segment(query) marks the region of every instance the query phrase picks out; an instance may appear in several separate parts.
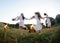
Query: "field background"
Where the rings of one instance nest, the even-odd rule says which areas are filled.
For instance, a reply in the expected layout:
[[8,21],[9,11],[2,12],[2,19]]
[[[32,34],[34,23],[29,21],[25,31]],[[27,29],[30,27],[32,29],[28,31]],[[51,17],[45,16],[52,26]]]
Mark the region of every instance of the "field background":
[[48,30],[46,29],[48,28],[43,28],[41,33],[36,32],[30,33],[29,34],[28,30],[23,30],[23,35],[20,35],[20,29],[16,28],[11,28],[9,27],[5,32],[3,26],[3,25],[4,24],[0,23],[0,43],[60,43],[60,25],[55,25],[51,27],[53,28],[52,31]]

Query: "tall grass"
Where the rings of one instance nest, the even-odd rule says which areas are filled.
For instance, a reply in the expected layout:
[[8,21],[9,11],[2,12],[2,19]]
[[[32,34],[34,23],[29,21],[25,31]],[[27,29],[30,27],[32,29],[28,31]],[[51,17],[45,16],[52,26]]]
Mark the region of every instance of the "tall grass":
[[4,29],[1,27],[0,28],[0,43],[60,43],[60,26],[56,26],[58,27],[53,27],[53,30],[52,31],[45,29],[44,28],[40,34],[36,32],[37,33],[29,33],[28,30],[23,30],[23,35],[21,37],[20,33],[20,30],[18,29],[12,29],[14,28],[10,29],[7,29],[5,33]]

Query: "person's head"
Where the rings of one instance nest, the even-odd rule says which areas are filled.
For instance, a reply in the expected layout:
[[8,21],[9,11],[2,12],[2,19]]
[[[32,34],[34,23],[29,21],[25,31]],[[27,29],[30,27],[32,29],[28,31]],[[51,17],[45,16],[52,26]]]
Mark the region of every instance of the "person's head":
[[25,19],[24,15],[25,14],[21,13],[22,18]]
[[22,14],[21,12],[21,16],[24,16],[23,12]]
[[39,12],[35,12],[35,14],[39,17],[37,18],[41,18],[41,16]]
[[44,15],[47,15],[45,12]]

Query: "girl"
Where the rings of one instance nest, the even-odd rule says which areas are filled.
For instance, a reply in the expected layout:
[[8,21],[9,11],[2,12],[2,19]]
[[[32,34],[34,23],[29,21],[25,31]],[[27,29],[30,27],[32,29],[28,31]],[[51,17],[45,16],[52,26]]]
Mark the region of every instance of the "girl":
[[44,12],[45,20],[45,25],[46,23],[49,30],[51,29],[51,22],[47,14],[45,13]]
[[24,17],[23,13],[21,13],[21,15],[16,17],[16,18],[11,19],[14,21],[16,20],[20,20],[19,25],[20,31],[22,34],[22,30],[24,27],[24,19],[28,19]]
[[42,18],[39,12],[35,12],[35,16],[33,16],[29,19],[31,19],[35,18],[37,22],[37,24],[35,25],[35,29],[37,32],[38,30],[40,34],[42,27],[40,18],[41,19]]

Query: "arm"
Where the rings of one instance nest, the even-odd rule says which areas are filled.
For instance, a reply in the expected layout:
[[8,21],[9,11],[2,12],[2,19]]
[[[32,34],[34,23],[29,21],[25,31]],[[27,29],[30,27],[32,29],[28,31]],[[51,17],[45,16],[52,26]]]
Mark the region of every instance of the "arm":
[[17,16],[17,17],[12,19],[12,21],[16,21],[19,20],[19,16]]
[[46,17],[41,17],[43,19]]
[[24,19],[28,20],[30,19],[26,18]]
[[29,19],[31,19],[35,18],[35,16],[33,16]]
[[41,17],[43,18],[41,19],[48,18],[48,15],[45,15],[45,17]]

